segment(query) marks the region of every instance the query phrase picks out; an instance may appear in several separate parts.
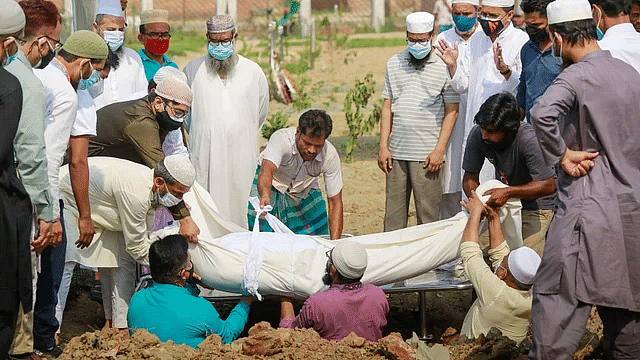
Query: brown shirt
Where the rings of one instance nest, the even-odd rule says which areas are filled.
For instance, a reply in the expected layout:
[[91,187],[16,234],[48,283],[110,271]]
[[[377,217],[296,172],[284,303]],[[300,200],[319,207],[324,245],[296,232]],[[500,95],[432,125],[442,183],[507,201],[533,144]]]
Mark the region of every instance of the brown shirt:
[[165,157],[162,148],[162,143],[168,132],[160,130],[157,120],[152,110],[150,99],[146,96],[140,99],[123,102],[118,102],[104,107],[97,111],[97,136],[90,138],[89,143],[88,156],[105,156],[119,158],[146,165],[152,168]]

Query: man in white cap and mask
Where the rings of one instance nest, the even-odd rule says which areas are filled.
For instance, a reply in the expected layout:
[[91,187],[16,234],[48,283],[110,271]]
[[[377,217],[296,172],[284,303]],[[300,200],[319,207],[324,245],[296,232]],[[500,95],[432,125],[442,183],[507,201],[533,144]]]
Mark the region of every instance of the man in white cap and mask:
[[[62,204],[59,186],[59,170],[66,152],[72,169],[71,176],[75,196],[74,200],[80,210],[77,221],[67,222],[67,226],[79,230],[78,244],[89,242],[94,234],[88,192],[87,144],[89,136],[95,135],[95,123],[79,121],[77,117],[78,98],[76,92],[80,83],[103,69],[109,50],[102,38],[91,31],[81,30],[70,35],[51,63],[43,69],[34,71],[45,87],[45,141],[50,185],[53,198],[54,213],[53,235],[61,234],[63,229],[60,221]],[[59,325],[54,317],[58,291],[64,266],[66,242],[63,235],[61,246],[55,247],[49,246],[43,250],[41,258],[41,271],[38,278],[38,286],[34,317],[34,342],[36,350],[54,355],[58,352],[54,336]]]
[[247,228],[247,215],[246,206],[257,164],[259,131],[267,117],[269,101],[268,83],[262,69],[254,62],[245,58],[237,53],[237,44],[238,34],[234,20],[228,15],[215,15],[207,21],[208,54],[190,62],[184,70],[194,94],[193,105],[187,130],[189,134],[189,150],[196,170],[198,183],[209,191],[222,216],[240,226]]
[[630,19],[630,15],[632,8],[632,4],[631,0],[589,0],[593,10],[593,18],[596,23],[600,48],[611,52],[612,56],[628,63],[640,73],[640,34],[635,29]]
[[[101,204],[92,212],[92,219],[97,230],[94,238],[87,247],[76,252],[77,259],[70,259],[86,266],[98,268],[101,275],[102,291],[106,322],[105,328],[117,328],[127,332],[127,315],[128,305],[135,289],[135,265],[136,261],[148,267],[149,236],[150,230],[147,223],[147,217],[152,216],[159,207],[170,207],[181,201],[184,194],[189,191],[195,180],[195,171],[188,158],[178,155],[169,156],[158,162],[154,169],[122,159],[106,157],[89,158],[89,169],[90,173],[89,196],[93,204]],[[77,208],[74,203],[69,175],[69,168],[65,166],[61,170],[61,189],[68,206],[65,210],[65,215],[72,219],[77,215]],[[69,228],[69,241],[73,241],[79,235]]]
[[[477,194],[472,189],[470,197],[462,203],[469,213],[462,241],[460,252],[465,271],[471,282],[478,297],[473,303],[464,320],[460,333],[470,338],[476,338],[481,334],[487,334],[492,327],[499,329],[503,335],[519,343],[526,337],[531,316],[532,296],[531,289],[536,272],[541,260],[536,252],[529,247],[523,246],[510,252],[502,231],[499,214],[496,209],[482,203]],[[493,270],[485,263],[480,245],[478,232],[481,220],[486,216],[489,224],[490,247],[489,254]]]
[[138,40],[144,46],[138,52],[142,60],[147,80],[151,81],[158,70],[163,67],[172,67],[178,70],[178,65],[174,62],[165,54],[169,48],[171,35],[169,22],[169,14],[167,10],[159,9],[149,9],[141,12]]
[[[460,97],[458,117],[445,154],[446,161],[443,165],[443,194],[441,202],[441,219],[449,218],[461,211],[460,202],[462,198],[462,157],[466,144],[466,140],[473,123],[465,124],[468,93],[461,93]],[[479,5],[479,0],[452,0],[452,11],[454,27],[439,34],[434,45],[438,46],[443,40],[449,46],[458,50],[458,59],[465,59],[469,56],[469,40],[474,35],[482,36],[482,31],[477,21]]]
[[571,359],[585,328],[592,306],[596,305],[604,326],[604,345],[608,359],[640,359],[640,235],[640,146],[637,141],[629,141],[640,137],[640,101],[640,74],[630,65],[613,57],[609,51],[602,51],[597,42],[596,24],[592,18],[592,8],[588,0],[556,0],[548,5],[547,14],[554,53],[562,58],[565,68],[531,109],[531,119],[547,165],[558,165],[558,210],[550,226],[542,262],[535,280],[532,311],[533,341],[530,359]]
[[407,33],[407,49],[393,56],[387,63],[384,88],[382,95],[384,100],[380,125],[380,143],[378,166],[386,175],[386,196],[384,230],[391,231],[406,227],[408,218],[409,200],[413,191],[418,224],[429,223],[440,219],[440,202],[443,191],[441,171],[447,146],[458,116],[458,104],[461,98],[451,87],[447,76],[445,63],[435,55],[431,46],[434,21],[434,17],[425,11],[408,14],[406,19]]
[[[529,39],[527,34],[515,28],[511,21],[514,15],[514,0],[483,0],[478,20],[485,35],[472,37],[469,43],[468,55],[463,58],[459,58],[458,50],[445,43],[438,44],[439,55],[447,65],[449,74],[451,78],[451,84],[455,91],[461,94],[467,93],[467,103],[465,111],[465,124],[473,124],[473,120],[480,107],[490,96],[500,92],[511,92],[515,97],[522,67],[520,59],[521,48]],[[480,182],[494,178],[494,167],[486,160],[480,175]]]
[[[0,267],[0,335],[0,359],[6,358],[13,339],[20,306],[26,313],[32,309],[30,241],[32,217],[32,209],[28,194],[18,177],[14,159],[14,138],[18,129],[23,103],[23,93],[18,79],[0,65],[0,111],[2,115],[3,131],[0,136],[0,231],[3,235],[0,239],[0,255],[2,263]],[[6,51],[17,48],[14,44],[21,35],[25,24],[25,17],[19,5],[12,0],[0,0],[1,11],[0,16],[0,62],[5,65],[8,55]]]
[[119,0],[100,0],[96,13],[96,17],[93,26],[93,31],[102,37],[112,51],[116,53],[118,61],[117,68],[110,72],[109,76],[101,83],[89,89],[89,91],[94,99],[97,110],[115,102],[129,100],[131,95],[146,90],[148,83],[140,56],[133,50],[124,45],[125,21]]
[[283,298],[281,302],[281,315],[280,328],[312,328],[324,339],[336,341],[340,341],[353,332],[371,342],[379,340],[382,336],[382,330],[387,323],[386,316],[389,310],[388,302],[383,291],[374,285],[361,283],[368,261],[367,253],[364,247],[359,243],[347,240],[342,240],[332,249],[327,252],[328,260],[323,282],[331,287],[327,290],[313,295],[306,300],[298,316],[295,316],[293,305],[290,299]]

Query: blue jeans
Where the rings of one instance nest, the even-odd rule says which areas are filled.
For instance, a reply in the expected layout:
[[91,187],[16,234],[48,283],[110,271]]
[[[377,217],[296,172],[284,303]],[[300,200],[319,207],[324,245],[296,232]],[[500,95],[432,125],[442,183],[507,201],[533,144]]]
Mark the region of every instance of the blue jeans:
[[67,238],[62,214],[63,206],[62,200],[60,200],[60,219],[62,226],[62,241],[57,247],[49,246],[42,251],[41,258],[41,271],[38,276],[36,295],[36,300],[34,310],[34,324],[33,328],[34,342],[34,348],[40,351],[49,351],[55,348],[55,334],[59,326],[56,316],[57,295],[60,285],[65,263],[66,248]]

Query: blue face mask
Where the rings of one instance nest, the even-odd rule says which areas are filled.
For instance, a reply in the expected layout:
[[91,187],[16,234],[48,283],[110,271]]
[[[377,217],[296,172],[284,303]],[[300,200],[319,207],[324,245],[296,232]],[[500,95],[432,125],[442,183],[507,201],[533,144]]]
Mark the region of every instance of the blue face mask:
[[208,53],[214,58],[218,60],[224,60],[228,58],[232,55],[234,50],[234,45],[232,40],[226,47],[221,44],[215,45],[208,41]]
[[3,66],[7,66],[17,58],[17,56],[18,52],[16,50],[16,53],[14,55],[6,57],[3,63]]
[[[604,33],[600,30],[599,26],[601,19],[601,17],[599,17],[596,25],[597,39],[599,42],[604,37]],[[595,8],[594,6],[594,10],[599,8]]]
[[114,31],[109,31],[105,30],[104,32],[103,30],[104,35],[104,39],[105,41],[108,45],[110,49],[114,52],[120,48],[123,44],[124,40],[124,33],[125,32],[116,30]]
[[471,31],[474,27],[476,23],[477,19],[477,14],[472,17],[467,17],[463,15],[453,16],[453,22],[454,20],[456,30],[460,33],[465,34]]
[[87,89],[91,87],[100,81],[100,72],[96,70],[93,70],[93,71],[89,78],[87,79],[81,79],[79,82],[77,90],[83,90]]
[[419,42],[409,42],[407,48],[410,54],[417,59],[422,59],[424,58],[430,53],[431,49],[431,44],[428,40],[425,45]]

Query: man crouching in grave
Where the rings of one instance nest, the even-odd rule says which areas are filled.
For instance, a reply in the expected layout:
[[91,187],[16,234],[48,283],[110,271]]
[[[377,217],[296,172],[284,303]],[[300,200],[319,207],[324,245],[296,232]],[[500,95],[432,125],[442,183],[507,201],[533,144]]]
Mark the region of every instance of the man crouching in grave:
[[188,248],[187,239],[181,235],[170,235],[152,243],[149,250],[149,261],[153,285],[136,293],[131,300],[128,315],[128,323],[132,331],[144,328],[164,342],[171,340],[178,344],[185,344],[195,348],[208,336],[214,333],[220,336],[224,343],[229,343],[238,338],[247,323],[251,302],[255,299],[247,297],[240,301],[230,313],[226,320],[222,320],[213,305],[203,298],[198,297],[199,293],[196,283],[203,286],[200,276],[194,272]]
[[[474,339],[481,334],[487,334],[492,327],[496,327],[504,335],[517,342],[521,341],[525,338],[531,318],[532,297],[531,286],[541,260],[538,254],[531,248],[523,246],[510,252],[502,231],[499,213],[495,208],[482,203],[475,191],[471,190],[469,199],[461,202],[470,214],[464,232],[460,252],[465,271],[471,282],[478,297],[474,302],[465,317],[460,334]],[[485,263],[480,245],[478,232],[481,220],[486,216],[488,220],[490,244],[489,256],[494,271]]]
[[387,323],[386,316],[389,310],[388,302],[384,293],[379,287],[371,284],[362,284],[360,281],[367,267],[368,259],[366,251],[361,244],[353,241],[344,240],[327,252],[328,261],[323,281],[326,285],[330,285],[330,289],[313,295],[306,300],[298,316],[295,316],[293,305],[290,299],[282,298],[280,328],[313,328],[323,339],[339,341],[348,336],[351,332],[372,342],[379,340],[382,336],[382,330]]

